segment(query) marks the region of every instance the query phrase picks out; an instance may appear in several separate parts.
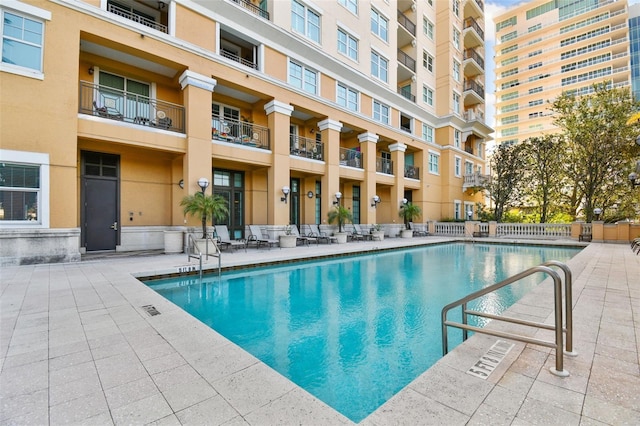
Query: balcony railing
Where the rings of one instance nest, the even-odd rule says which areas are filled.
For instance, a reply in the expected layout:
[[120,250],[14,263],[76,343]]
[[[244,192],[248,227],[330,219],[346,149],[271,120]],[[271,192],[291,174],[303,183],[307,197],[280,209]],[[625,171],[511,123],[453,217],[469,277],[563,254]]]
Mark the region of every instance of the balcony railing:
[[484,60],[480,54],[474,49],[466,49],[464,52],[464,59],[471,59],[475,61],[478,65],[480,68],[484,70],[485,66],[484,64]]
[[231,0],[234,2],[240,5],[251,12],[267,20],[269,20],[269,15],[268,11],[264,10],[263,9],[247,0]]
[[179,105],[127,92],[109,87],[81,81],[79,91],[79,112],[113,120],[121,121],[138,125],[152,127],[181,133],[185,133],[185,108]]
[[484,87],[480,84],[473,80],[465,80],[464,87],[464,91],[472,90],[480,96],[480,98],[484,99],[485,97]]
[[376,157],[376,172],[391,175],[393,175],[393,162],[392,160],[381,157]]
[[221,56],[222,56],[229,59],[239,63],[247,67],[252,68],[257,70],[259,68],[258,67],[257,63],[244,59],[236,55],[224,50],[221,51]]
[[342,166],[347,166],[361,169],[363,168],[362,153],[356,150],[357,149],[340,148],[340,160],[339,164]]
[[322,161],[324,160],[324,144],[313,139],[303,137],[292,134],[290,136],[290,155]]
[[416,61],[407,54],[401,50],[398,49],[398,62],[399,62],[409,69],[414,72],[416,71]]
[[416,98],[415,95],[412,94],[410,89],[400,88],[402,89],[398,90],[398,93],[405,98],[415,103],[416,102]]
[[162,24],[158,23],[153,20],[143,16],[137,14],[127,9],[123,8],[111,3],[107,4],[107,11],[130,20],[136,22],[164,33],[168,33],[168,27]]
[[464,24],[463,29],[472,28],[473,28],[481,39],[484,40],[484,32],[482,28],[480,26],[475,19],[472,18],[468,18],[464,20]]
[[398,23],[403,27],[411,34],[414,36],[416,35],[416,25],[403,13],[399,10],[397,10],[397,13]]
[[419,180],[420,178],[420,171],[419,167],[414,166],[410,165],[405,165],[404,177]]
[[484,5],[482,1],[480,0],[475,0],[476,4],[478,4],[478,5],[482,11],[483,9],[484,11]]
[[219,115],[212,115],[212,140],[216,140],[251,147],[268,150],[270,149],[270,135],[269,128],[240,120],[232,119]]
[[490,176],[481,174],[477,172],[472,173],[464,175],[463,187],[464,189],[478,187],[483,187],[491,181]]

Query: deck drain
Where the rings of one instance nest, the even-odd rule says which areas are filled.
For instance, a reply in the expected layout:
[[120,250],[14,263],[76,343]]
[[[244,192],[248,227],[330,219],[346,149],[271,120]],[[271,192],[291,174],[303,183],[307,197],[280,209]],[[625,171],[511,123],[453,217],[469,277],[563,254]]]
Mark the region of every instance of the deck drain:
[[151,316],[161,315],[160,314],[160,312],[152,305],[145,305],[141,307]]

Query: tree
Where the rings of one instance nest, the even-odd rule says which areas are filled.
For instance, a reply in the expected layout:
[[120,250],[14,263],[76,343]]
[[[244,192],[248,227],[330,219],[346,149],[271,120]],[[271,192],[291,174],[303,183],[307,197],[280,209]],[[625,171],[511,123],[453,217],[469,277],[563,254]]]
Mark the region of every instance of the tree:
[[523,145],[500,145],[495,150],[490,159],[491,179],[483,185],[483,188],[488,191],[489,197],[492,201],[494,206],[493,218],[500,223],[505,210],[516,203],[519,199],[520,195],[520,188],[525,176],[526,159],[522,155],[523,149]]
[[337,205],[336,207],[328,212],[328,219],[329,223],[338,223],[338,232],[342,234],[342,229],[344,225],[347,221],[352,221],[352,215],[350,210],[345,207],[341,205]]
[[540,223],[546,223],[552,213],[560,212],[561,196],[565,181],[564,165],[566,164],[565,154],[565,140],[560,134],[529,138],[523,142],[523,150],[526,166],[525,192],[537,211]]
[[228,209],[226,200],[221,195],[214,195],[208,196],[201,192],[198,192],[192,195],[188,195],[183,198],[180,204],[183,208],[184,215],[188,214],[197,217],[201,217],[203,234],[202,238],[206,238],[206,229],[207,219],[210,217],[220,221],[225,219],[228,214]]
[[421,210],[419,206],[410,202],[401,206],[399,211],[399,215],[404,221],[405,229],[410,230],[409,222],[413,222],[415,218],[416,220],[422,214]]
[[633,101],[629,88],[612,88],[610,81],[592,85],[592,94],[580,96],[565,92],[553,102],[551,109],[555,113],[554,122],[562,130],[567,143],[567,158],[566,171],[570,184],[570,212],[574,219],[582,213],[588,222],[594,218],[593,208],[599,207],[605,211],[623,203],[627,199],[633,197],[627,176],[638,150],[634,142],[637,135],[637,128],[627,125],[627,120],[640,108],[640,104]]

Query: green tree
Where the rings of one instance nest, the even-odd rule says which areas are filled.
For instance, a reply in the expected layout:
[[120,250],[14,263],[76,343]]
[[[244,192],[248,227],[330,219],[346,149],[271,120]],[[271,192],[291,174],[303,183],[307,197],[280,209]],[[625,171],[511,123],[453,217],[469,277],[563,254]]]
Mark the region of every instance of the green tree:
[[184,214],[196,217],[201,217],[203,234],[202,238],[206,238],[206,227],[208,218],[215,218],[215,220],[222,221],[228,216],[228,208],[226,200],[221,195],[214,195],[208,196],[200,192],[198,192],[192,195],[188,195],[183,198],[180,204],[183,208]]
[[525,171],[526,176],[524,190],[527,196],[527,200],[533,203],[533,208],[540,223],[548,223],[550,215],[560,210],[561,196],[565,181],[564,165],[566,164],[565,154],[565,140],[558,134],[529,138],[523,142],[523,151],[526,162]]
[[483,186],[494,205],[493,216],[496,221],[501,222],[505,212],[510,207],[518,203],[520,199],[520,189],[525,177],[525,173],[526,160],[523,154],[523,145],[520,144],[516,145],[501,145],[496,148],[490,158],[491,177],[489,181],[485,182]]
[[338,225],[338,232],[341,233],[344,225],[347,221],[349,222],[353,221],[351,211],[345,207],[341,205],[337,205],[337,206],[328,212],[328,220],[330,224],[337,223]]
[[422,212],[419,206],[410,202],[402,206],[399,211],[399,215],[404,221],[405,229],[410,229],[409,222],[413,222],[413,221],[421,216]]
[[605,212],[625,203],[628,198],[637,197],[632,191],[627,178],[629,171],[632,167],[634,155],[638,155],[638,148],[634,141],[638,134],[637,127],[627,125],[627,120],[640,108],[640,104],[633,101],[629,88],[612,88],[610,81],[592,85],[592,94],[580,96],[565,93],[553,101],[551,109],[555,113],[554,122],[562,131],[567,143],[566,152],[567,158],[566,171],[569,182],[569,212],[574,219],[582,215],[588,222],[594,218],[593,208],[602,208]]

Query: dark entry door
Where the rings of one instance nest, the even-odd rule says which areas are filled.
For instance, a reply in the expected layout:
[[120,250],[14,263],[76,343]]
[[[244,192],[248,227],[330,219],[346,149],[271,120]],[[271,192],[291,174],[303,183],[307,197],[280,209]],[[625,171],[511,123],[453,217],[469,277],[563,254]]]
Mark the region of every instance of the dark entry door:
[[118,191],[119,157],[114,155],[84,152],[83,156],[82,197],[82,237],[86,251],[115,250],[118,243],[119,229],[119,214]]

